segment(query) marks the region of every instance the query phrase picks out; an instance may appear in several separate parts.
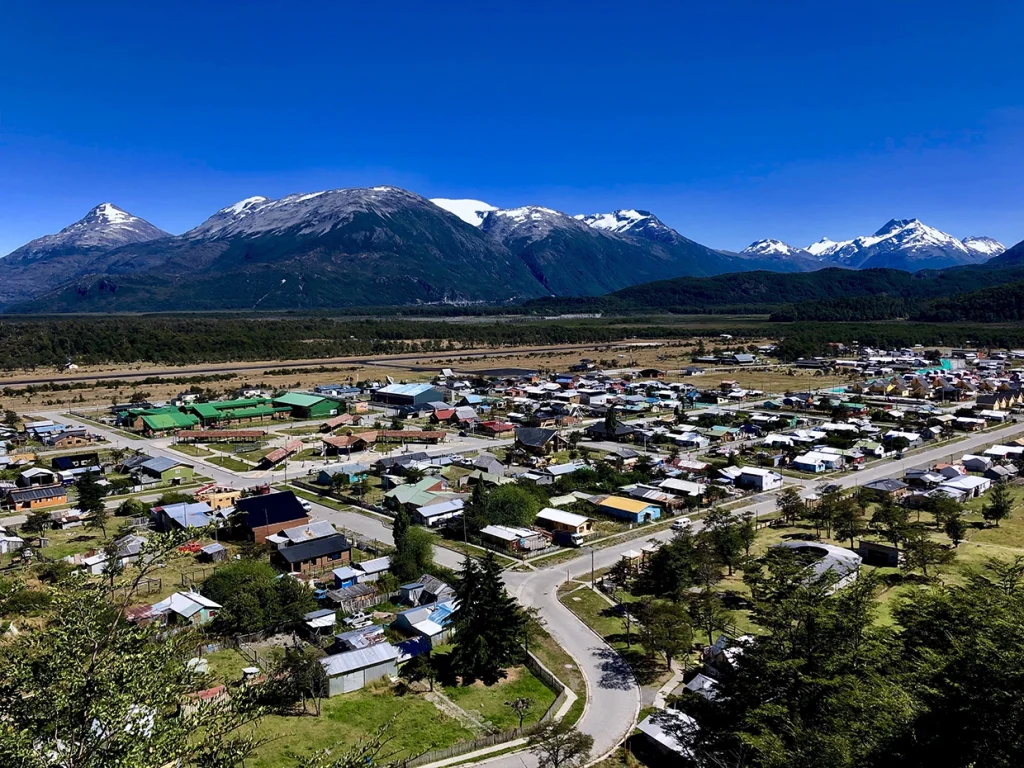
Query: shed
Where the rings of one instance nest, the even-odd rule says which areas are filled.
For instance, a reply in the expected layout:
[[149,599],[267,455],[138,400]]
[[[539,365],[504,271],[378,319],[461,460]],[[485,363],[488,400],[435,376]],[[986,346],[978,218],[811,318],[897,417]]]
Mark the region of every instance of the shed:
[[332,655],[320,660],[328,679],[328,696],[335,696],[361,689],[367,684],[381,678],[397,675],[397,661],[399,654],[398,649],[390,644],[380,643],[365,648]]

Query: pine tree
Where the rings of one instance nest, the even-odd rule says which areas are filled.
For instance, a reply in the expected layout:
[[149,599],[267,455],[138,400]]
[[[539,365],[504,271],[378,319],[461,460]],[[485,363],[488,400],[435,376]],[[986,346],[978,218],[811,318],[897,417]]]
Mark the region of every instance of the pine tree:
[[77,507],[90,518],[90,526],[101,528],[104,537],[106,537],[105,525],[107,517],[107,512],[104,502],[104,490],[98,483],[95,476],[92,472],[85,472],[78,480],[76,484],[78,495]]
[[982,515],[985,520],[990,522],[994,522],[997,528],[1001,520],[1009,518],[1012,512],[1012,500],[1008,488],[1004,483],[1000,482],[995,485],[991,492],[989,502],[982,508]]
[[492,552],[488,554],[478,563],[466,557],[455,590],[458,607],[453,619],[454,629],[453,649],[451,654],[452,668],[462,679],[462,685],[468,685],[479,679],[489,686],[505,676],[505,668],[521,662],[523,651],[521,642],[526,626],[526,616],[520,607],[506,592],[501,577],[501,570]]

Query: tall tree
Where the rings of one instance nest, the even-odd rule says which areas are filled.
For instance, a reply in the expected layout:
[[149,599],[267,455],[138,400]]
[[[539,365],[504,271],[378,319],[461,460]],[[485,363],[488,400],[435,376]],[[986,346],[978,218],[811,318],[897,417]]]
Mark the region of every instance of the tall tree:
[[1001,521],[1009,518],[1012,513],[1012,498],[1010,494],[1008,485],[1003,482],[996,482],[989,494],[989,499],[982,509],[982,517],[989,522],[993,522],[997,528]]
[[529,744],[537,759],[538,768],[580,768],[589,762],[594,742],[593,737],[562,721],[543,727],[530,738]]
[[929,578],[929,568],[950,563],[955,557],[955,552],[938,542],[932,540],[928,532],[923,526],[915,524],[908,529],[904,544],[903,569],[908,572],[920,570],[925,578]]
[[693,633],[691,619],[682,605],[658,600],[645,599],[639,606],[639,641],[651,656],[658,651],[664,655],[667,669],[671,669],[672,660],[691,645]]
[[876,508],[870,520],[869,526],[881,535],[896,548],[905,538],[910,523],[908,510],[887,494]]
[[785,522],[789,525],[794,525],[796,521],[806,516],[806,505],[796,488],[791,487],[785,489],[778,495],[776,503],[777,508]]
[[466,557],[455,588],[458,608],[453,617],[453,649],[450,655],[453,670],[461,677],[463,685],[469,685],[478,679],[490,686],[505,676],[505,669],[521,661],[524,651],[520,644],[526,619],[522,609],[507,593],[501,578],[501,570],[493,554],[489,552],[479,563]]
[[108,514],[104,502],[105,493],[92,472],[84,472],[75,483],[78,496],[77,505],[81,511],[89,516],[89,526],[100,528],[104,537],[106,537],[106,522]]
[[855,538],[863,534],[865,529],[864,522],[864,509],[853,496],[845,496],[837,501],[834,522],[834,527],[836,538],[842,540],[849,540],[851,549],[855,548]]

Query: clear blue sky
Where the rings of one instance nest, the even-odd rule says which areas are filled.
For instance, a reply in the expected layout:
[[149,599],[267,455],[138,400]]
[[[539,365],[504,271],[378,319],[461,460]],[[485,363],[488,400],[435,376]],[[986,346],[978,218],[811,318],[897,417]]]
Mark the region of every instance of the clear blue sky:
[[107,199],[171,232],[182,232],[223,206],[245,197],[387,183],[433,197],[476,197],[506,208],[535,202],[572,213],[647,207],[686,235],[714,247],[738,249],[763,236],[805,245],[824,235],[837,239],[871,232],[893,217],[916,217],[958,236],[989,234],[1009,244],[1024,239],[1024,70],[1019,57],[1024,4],[1009,2],[679,2],[438,3],[270,2],[7,2],[0,25],[0,254],[69,223]]

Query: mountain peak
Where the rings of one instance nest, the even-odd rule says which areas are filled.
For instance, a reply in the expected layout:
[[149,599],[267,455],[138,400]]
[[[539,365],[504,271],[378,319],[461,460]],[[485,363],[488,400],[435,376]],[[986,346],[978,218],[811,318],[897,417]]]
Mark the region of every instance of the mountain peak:
[[138,219],[110,202],[103,202],[91,209],[83,218],[80,222],[87,222],[100,225],[107,224],[118,224],[125,223]]
[[907,219],[894,219],[890,220],[882,227],[873,234],[876,236],[884,236],[905,228],[912,225],[921,225],[921,223],[917,218]]
[[797,249],[782,241],[775,239],[764,239],[753,242],[740,252],[744,254],[793,256],[801,253],[801,249]]
[[94,249],[112,249],[124,245],[144,242],[171,236],[144,220],[109,202],[103,202],[90,209],[84,217],[55,233],[37,238],[8,255],[31,262],[43,255],[69,250]]
[[466,223],[479,227],[487,213],[498,210],[497,207],[482,201],[473,199],[458,199],[436,198],[430,200],[430,202],[455,215]]
[[619,234],[627,234],[648,226],[664,226],[653,214],[646,210],[626,209],[620,209],[609,213],[582,214],[574,216],[575,219],[584,223],[593,228]]

